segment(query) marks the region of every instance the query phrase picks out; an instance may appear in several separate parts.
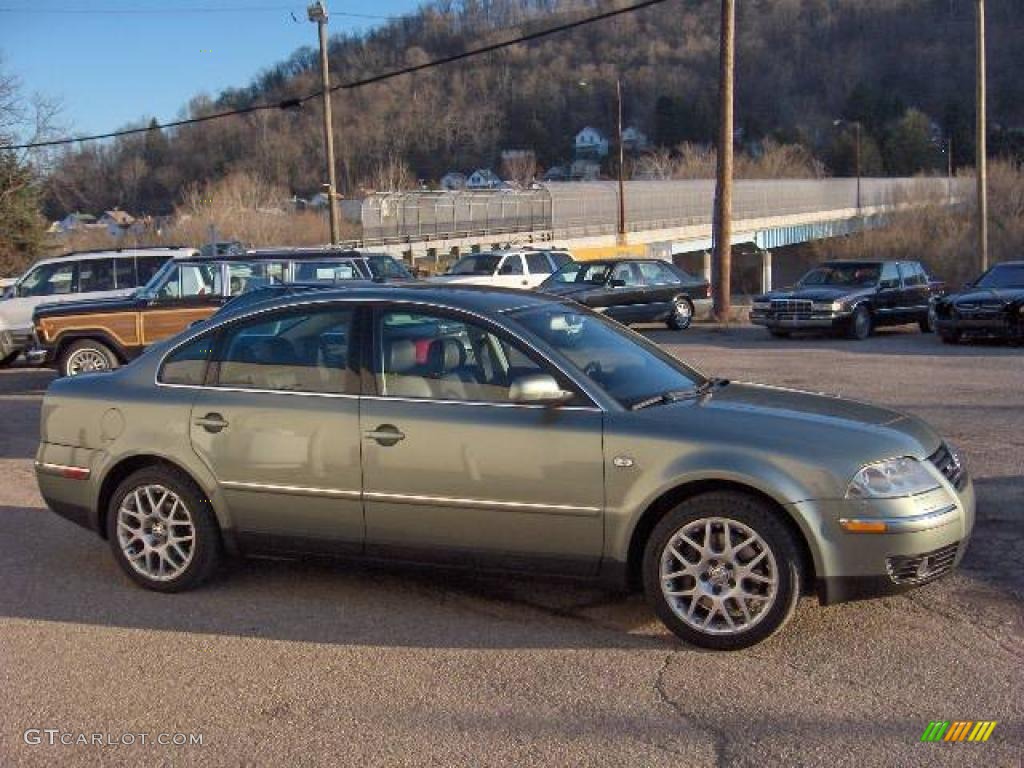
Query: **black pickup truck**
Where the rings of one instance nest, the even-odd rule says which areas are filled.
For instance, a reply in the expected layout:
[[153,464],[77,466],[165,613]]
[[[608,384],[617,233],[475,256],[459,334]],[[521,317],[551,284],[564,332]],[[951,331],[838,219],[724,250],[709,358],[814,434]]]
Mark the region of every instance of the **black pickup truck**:
[[934,316],[929,310],[932,300],[946,292],[944,283],[930,277],[917,261],[825,261],[807,273],[791,289],[755,296],[750,316],[751,323],[764,326],[773,336],[784,337],[794,331],[811,330],[838,332],[859,340],[866,339],[876,327],[916,323],[924,333],[931,331]]

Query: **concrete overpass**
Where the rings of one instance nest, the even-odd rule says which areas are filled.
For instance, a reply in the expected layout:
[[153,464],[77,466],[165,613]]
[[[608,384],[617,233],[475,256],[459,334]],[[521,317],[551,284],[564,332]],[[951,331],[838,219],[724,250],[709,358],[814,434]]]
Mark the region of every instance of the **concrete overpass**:
[[[569,248],[580,260],[623,253],[671,258],[681,254],[707,252],[711,249],[714,180],[683,180],[679,181],[631,181],[625,183],[626,232],[625,243],[616,234],[618,191],[615,182],[551,183],[535,189],[462,192],[413,192],[372,195],[361,202],[360,214],[364,237],[360,244],[413,260],[446,261],[467,251],[525,244],[555,245]],[[968,200],[974,187],[970,179],[920,178],[862,178],[859,193],[856,179],[737,180],[734,191],[733,245],[749,243],[764,253],[763,286],[771,287],[771,249],[888,225],[894,213],[923,205],[953,205]],[[710,256],[705,256],[704,269],[710,274]]]

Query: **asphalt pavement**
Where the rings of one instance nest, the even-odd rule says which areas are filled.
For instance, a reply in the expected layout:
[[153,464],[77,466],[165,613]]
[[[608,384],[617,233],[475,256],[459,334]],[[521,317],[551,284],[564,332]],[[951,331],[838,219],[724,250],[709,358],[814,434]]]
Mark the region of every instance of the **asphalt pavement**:
[[[713,766],[1021,766],[1024,745],[1024,349],[988,344],[950,347],[910,329],[884,332],[865,342],[817,338],[771,339],[762,329],[698,327],[685,332],[646,331],[675,354],[717,376],[842,394],[921,415],[966,451],[978,493],[979,515],[972,544],[958,573],[906,595],[824,608],[804,598],[793,621],[775,638],[743,653],[711,653],[682,644],[657,622],[640,596],[620,596],[577,584],[311,562],[256,560],[231,563],[218,580],[191,594],[159,595],[131,586],[115,565],[105,542],[44,510],[32,473],[42,395],[52,373],[18,367],[0,374],[0,765],[406,766]],[[931,720],[998,720],[987,743],[922,743],[919,737]]]

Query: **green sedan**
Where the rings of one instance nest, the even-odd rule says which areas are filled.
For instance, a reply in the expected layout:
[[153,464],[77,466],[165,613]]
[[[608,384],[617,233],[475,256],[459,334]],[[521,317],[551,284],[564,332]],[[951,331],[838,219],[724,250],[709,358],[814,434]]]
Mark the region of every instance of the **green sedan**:
[[974,518],[974,490],[960,453],[917,418],[851,400],[707,377],[633,332],[575,303],[524,292],[427,284],[326,290],[275,297],[197,324],[118,370],[54,381],[45,396],[36,469],[42,495],[52,510],[106,538],[123,572],[143,587],[168,593],[193,588],[214,574],[225,555],[332,555],[491,571],[542,573],[596,580],[616,589],[643,589],[659,618],[684,641],[713,649],[740,649],[765,639],[786,623],[802,593],[815,593],[823,604],[898,592],[950,573],[964,555]]

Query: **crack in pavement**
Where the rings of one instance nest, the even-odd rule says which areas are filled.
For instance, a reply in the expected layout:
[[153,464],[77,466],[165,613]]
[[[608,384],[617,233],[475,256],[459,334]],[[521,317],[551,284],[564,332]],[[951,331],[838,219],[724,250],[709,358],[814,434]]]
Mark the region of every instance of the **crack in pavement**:
[[[672,660],[681,650],[676,649],[667,653],[655,678],[653,688],[659,701],[673,710],[677,717],[689,724],[695,724],[700,731],[711,734],[716,766],[724,765],[728,742],[723,731],[703,721],[692,714],[685,711],[669,694],[665,686],[665,678]],[[662,745],[654,745],[667,751],[672,751]]]

